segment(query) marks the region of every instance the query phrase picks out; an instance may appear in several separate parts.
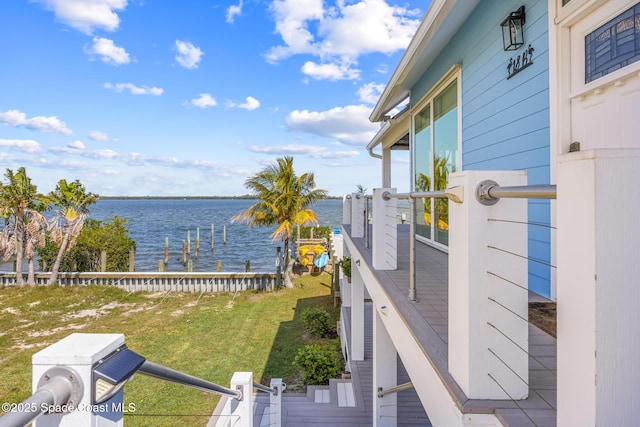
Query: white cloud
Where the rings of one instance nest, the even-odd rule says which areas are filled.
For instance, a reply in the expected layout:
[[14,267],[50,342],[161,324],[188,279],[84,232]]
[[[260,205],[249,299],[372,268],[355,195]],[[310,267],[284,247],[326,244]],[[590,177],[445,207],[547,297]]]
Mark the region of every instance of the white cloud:
[[227,23],[232,24],[234,21],[236,16],[240,16],[242,12],[243,2],[244,1],[240,0],[238,5],[232,5],[227,8],[226,21]]
[[351,68],[351,64],[345,63],[340,64],[334,63],[317,64],[311,61],[307,61],[302,67],[301,69],[304,74],[318,80],[328,80],[332,81],[341,80],[352,80],[360,78],[360,70],[354,69]]
[[[419,11],[390,5],[383,0],[363,0],[356,2],[338,1],[334,7],[324,9],[322,0],[275,0],[271,8],[277,31],[285,44],[272,47],[266,54],[267,61],[273,63],[296,54],[311,54],[320,58],[320,64],[308,63],[301,70],[313,78],[344,79],[359,79],[359,71],[350,69],[360,55],[375,52],[390,54],[406,47],[415,33],[421,18]],[[317,30],[314,35],[312,28]]]
[[73,154],[79,154],[85,150],[85,146],[83,142],[79,140],[77,140],[64,147],[53,147],[49,150],[54,153]]
[[389,5],[383,0],[363,0],[357,3],[349,4],[342,3],[321,25],[321,33],[327,34],[322,43],[322,50],[330,54],[346,55],[352,57],[371,52],[381,52],[387,54],[406,48],[418,27],[421,17],[420,13],[416,10],[409,10],[402,7]]
[[67,128],[65,123],[61,121],[55,116],[46,117],[42,116],[27,118],[25,113],[18,110],[9,110],[0,114],[0,123],[5,123],[15,127],[25,127],[25,128],[42,132],[53,132],[66,135],[70,135],[74,132]]
[[93,45],[89,48],[85,49],[86,53],[100,56],[100,59],[105,63],[117,66],[130,63],[129,55],[124,48],[116,46],[112,40],[99,37],[93,37]]
[[191,43],[178,40],[176,40],[175,45],[178,52],[175,57],[176,61],[183,67],[190,69],[194,69],[198,68],[199,63],[204,53],[198,48]]
[[351,106],[337,107],[326,111],[318,112],[314,112],[306,110],[294,110],[286,117],[286,123],[289,129],[305,132],[321,136],[334,138],[347,145],[362,146],[366,145],[373,137],[379,128],[379,124],[370,122],[368,118],[372,109],[364,105],[349,105]]
[[87,150],[83,152],[83,155],[87,157],[99,159],[111,159],[119,157],[120,153],[110,149],[103,149],[99,150]]
[[201,108],[212,107],[217,105],[217,102],[210,94],[206,93],[201,93],[198,98],[193,99],[189,102],[193,105]]
[[260,102],[256,99],[250,96],[248,96],[245,101],[244,103],[236,103],[232,101],[228,101],[226,104],[228,108],[238,108],[245,109],[249,111],[252,111],[260,107]]
[[285,44],[284,46],[277,46],[272,48],[266,56],[268,62],[275,62],[292,55],[304,53],[317,53],[317,48],[314,44],[314,36],[309,29],[309,24],[314,21],[318,21],[322,20],[324,13],[323,4],[323,0],[275,0],[270,7],[276,26],[276,32],[280,34]]
[[11,139],[0,139],[0,146],[15,149],[29,153],[36,153],[40,151],[40,145],[37,141],[33,140]]
[[76,150],[84,150],[85,148],[85,146],[83,142],[79,140],[77,140],[73,142],[69,144],[68,143],[68,147]]
[[117,141],[117,139],[111,137],[107,134],[103,132],[93,130],[88,133],[88,137],[92,140],[100,142],[111,141]]
[[376,104],[385,86],[384,84],[371,83],[367,83],[358,89],[358,95],[360,100],[368,104]]
[[44,5],[46,9],[53,11],[57,19],[63,23],[72,27],[86,34],[92,34],[95,29],[100,29],[108,31],[114,31],[118,28],[120,21],[117,11],[123,11],[127,5],[127,0],[33,0]]
[[322,147],[299,144],[289,144],[291,145],[275,146],[268,146],[264,147],[256,146],[252,146],[248,147],[249,150],[256,153],[270,154],[278,156],[287,155],[304,155],[316,159],[338,159],[354,157],[359,155],[359,152],[355,150],[345,151],[329,151],[326,147]]
[[161,95],[165,91],[161,88],[144,86],[140,87],[135,85],[131,83],[116,83],[118,84],[105,83],[104,86],[107,89],[115,90],[114,91],[119,93],[124,91],[125,89],[130,91],[131,94],[136,95],[150,95],[157,96]]

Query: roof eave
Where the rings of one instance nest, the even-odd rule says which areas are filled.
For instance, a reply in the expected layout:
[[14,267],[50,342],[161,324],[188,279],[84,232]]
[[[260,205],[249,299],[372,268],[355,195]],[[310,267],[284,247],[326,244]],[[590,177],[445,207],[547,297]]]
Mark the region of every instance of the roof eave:
[[[423,73],[431,64],[453,35],[458,31],[459,27],[478,4],[480,0],[434,0],[420,24],[417,31],[402,57],[398,65],[382,93],[369,118],[373,122],[379,122],[386,119],[389,112],[410,95],[410,90]],[[451,26],[451,20],[457,24]],[[446,21],[448,25],[444,25]]]

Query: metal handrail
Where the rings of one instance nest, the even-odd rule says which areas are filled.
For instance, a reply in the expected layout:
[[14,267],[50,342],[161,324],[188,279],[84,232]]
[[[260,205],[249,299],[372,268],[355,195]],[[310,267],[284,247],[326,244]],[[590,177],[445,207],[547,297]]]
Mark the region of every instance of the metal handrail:
[[381,398],[389,394],[395,393],[413,388],[413,386],[412,382],[408,382],[403,384],[384,390],[383,391],[381,387],[378,388],[378,393],[376,397]]
[[53,405],[55,397],[49,390],[37,390],[34,394],[27,399],[17,405],[17,408],[27,408],[27,411],[23,411],[7,412],[4,416],[0,417],[0,427],[6,427],[27,426],[38,417],[44,413],[44,409],[49,405]]
[[492,205],[498,202],[502,198],[518,198],[553,199],[557,198],[557,185],[540,185],[518,186],[512,186],[502,187],[496,182],[492,180],[486,180],[479,183],[476,189],[476,198],[481,204],[488,205]]
[[392,193],[388,191],[383,192],[382,197],[384,200],[388,200],[392,198],[405,199],[430,198],[447,198],[449,197],[448,193],[444,190],[438,191],[419,192],[401,193]]
[[447,198],[457,202],[461,202],[461,195],[456,192],[455,188],[446,190],[422,192],[400,193],[392,193],[388,191],[383,192],[382,197],[385,200],[389,200],[392,198],[407,199],[409,203],[409,215],[410,213],[409,233],[410,237],[409,242],[409,254],[410,258],[409,263],[409,290],[408,299],[411,301],[417,301],[416,288],[416,281],[415,254],[416,250],[415,237],[416,233],[415,214],[415,199],[422,198]]
[[77,373],[72,369],[65,366],[61,366],[52,368],[45,372],[38,383],[38,388],[31,396],[22,402],[16,405],[16,411],[8,412],[0,418],[0,427],[22,427],[28,425],[40,416],[53,410],[64,412],[71,412],[75,409],[75,405],[79,402],[83,392],[84,387]]
[[253,387],[260,391],[269,393],[275,395],[276,397],[278,393],[277,389],[268,387],[262,384],[255,382],[253,382]]
[[137,372],[149,376],[183,385],[204,391],[231,397],[240,401],[244,398],[241,390],[232,390],[219,385],[181,372],[146,360],[140,367]]

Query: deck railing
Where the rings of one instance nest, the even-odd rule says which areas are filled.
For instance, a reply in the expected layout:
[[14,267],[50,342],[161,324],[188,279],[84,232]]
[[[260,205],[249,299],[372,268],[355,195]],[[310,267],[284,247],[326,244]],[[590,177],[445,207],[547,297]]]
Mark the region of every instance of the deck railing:
[[35,427],[102,425],[100,426],[122,425],[123,416],[127,409],[124,404],[123,387],[126,382],[130,381],[134,372],[208,392],[218,394],[227,399],[221,411],[213,415],[216,427],[239,425],[245,427],[253,427],[253,388],[270,393],[269,425],[279,427],[281,423],[281,395],[287,386],[279,379],[272,379],[270,388],[254,382],[252,372],[236,372],[231,381],[231,387],[227,388],[219,385],[149,361],[126,347],[123,334],[80,334],[75,333],[33,355],[33,382],[36,386],[33,395],[24,401],[15,405],[0,420],[0,427],[23,427],[33,422]]
[[[469,398],[520,400],[528,395],[528,323],[517,321],[527,317],[527,233],[498,227],[497,222],[518,223],[527,224],[527,198],[555,198],[555,186],[526,186],[526,176],[523,172],[487,171],[466,171],[451,175],[450,188],[440,191],[397,193],[392,189],[373,189],[373,236],[371,248],[372,268],[379,270],[395,270],[397,266],[398,241],[397,234],[397,200],[407,200],[409,204],[409,282],[408,299],[417,303],[416,282],[416,199],[431,198],[449,199],[449,321],[449,370]],[[367,220],[363,217],[367,210],[353,208],[358,198],[352,194],[351,221],[352,231]],[[503,278],[515,283],[523,283],[525,291],[506,291]],[[522,255],[515,260],[506,258],[505,253]],[[518,199],[498,203],[499,198]],[[484,369],[469,369],[469,366],[482,366]],[[352,232],[352,238],[364,237]]]

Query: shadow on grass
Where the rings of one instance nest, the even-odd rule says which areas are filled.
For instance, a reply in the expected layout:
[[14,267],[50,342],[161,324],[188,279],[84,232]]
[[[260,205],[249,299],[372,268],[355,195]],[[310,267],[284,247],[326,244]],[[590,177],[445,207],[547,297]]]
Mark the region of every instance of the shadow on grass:
[[[271,378],[282,378],[287,385],[287,392],[304,392],[305,388],[302,382],[302,376],[300,368],[293,363],[299,349],[311,343],[328,344],[338,339],[324,339],[309,337],[302,321],[302,314],[306,308],[321,308],[330,313],[333,326],[339,318],[339,309],[333,306],[333,299],[331,295],[324,295],[315,297],[298,299],[296,306],[290,308],[295,311],[292,321],[281,322],[278,329],[263,372],[262,383],[268,385]],[[331,277],[325,275],[323,280],[319,285],[330,288]]]

